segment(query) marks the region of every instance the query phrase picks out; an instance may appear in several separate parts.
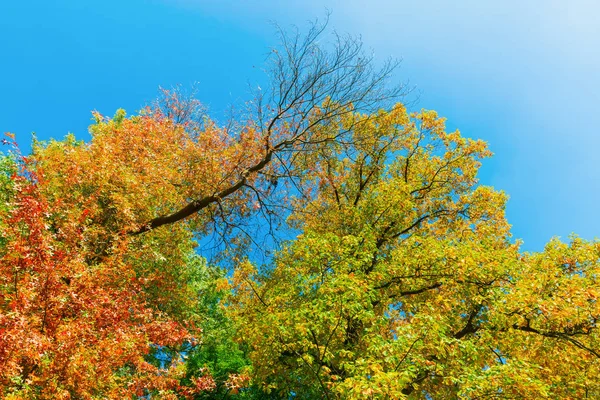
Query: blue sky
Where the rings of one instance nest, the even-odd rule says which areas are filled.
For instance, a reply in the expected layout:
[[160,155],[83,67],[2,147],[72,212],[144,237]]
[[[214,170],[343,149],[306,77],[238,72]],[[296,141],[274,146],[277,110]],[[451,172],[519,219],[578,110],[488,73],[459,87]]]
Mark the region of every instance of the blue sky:
[[68,131],[86,139],[92,109],[111,116],[118,107],[134,112],[156,96],[158,86],[199,83],[199,98],[218,116],[229,106],[250,99],[249,84],[261,82],[261,69],[270,46],[278,44],[270,20],[285,26],[306,26],[306,22],[332,11],[330,26],[340,32],[359,34],[380,61],[390,56],[403,59],[397,78],[414,86],[420,95],[416,108],[434,109],[447,118],[450,129],[459,128],[466,136],[487,140],[496,155],[483,164],[481,182],[506,191],[510,196],[507,213],[515,237],[525,240],[524,250],[539,250],[554,235],[566,238],[572,231],[588,239],[600,236],[600,172],[598,151],[600,147],[600,3],[594,0],[466,1],[357,1],[349,0],[303,1],[151,0],[105,1],[57,0],[50,1],[4,0],[0,4],[0,131],[16,132],[22,147],[27,151],[31,131],[43,139],[64,136]]

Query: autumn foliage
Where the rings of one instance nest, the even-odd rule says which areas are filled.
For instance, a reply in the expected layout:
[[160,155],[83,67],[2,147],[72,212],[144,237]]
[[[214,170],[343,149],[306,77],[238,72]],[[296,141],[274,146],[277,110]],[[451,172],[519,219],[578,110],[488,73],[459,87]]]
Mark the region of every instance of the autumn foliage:
[[[111,119],[95,112],[88,143],[74,138],[34,143],[31,155],[21,156],[11,133],[3,141],[8,152],[0,158],[0,397],[10,399],[178,398],[269,399],[369,399],[598,398],[600,394],[600,302],[600,243],[572,236],[567,244],[554,238],[541,253],[524,253],[511,235],[504,211],[507,195],[477,182],[479,164],[492,154],[485,143],[446,130],[445,120],[429,109],[411,113],[398,99],[400,91],[385,89],[393,64],[375,72],[356,41],[338,37],[332,53],[320,48],[317,40],[323,28],[315,26],[305,38],[283,36],[284,52],[273,52],[271,92],[258,94],[247,114],[222,126],[208,118],[198,101],[166,90],[157,104],[128,117],[121,109]],[[204,257],[208,241],[215,258]]]
[[[279,252],[270,270],[259,270],[250,263],[242,263],[233,276],[232,317],[240,322],[240,337],[252,344],[251,358],[256,378],[268,389],[297,394],[302,398],[470,398],[583,398],[598,395],[599,360],[597,327],[600,289],[598,283],[600,244],[573,237],[570,246],[554,239],[541,254],[520,254],[518,243],[512,243],[504,214],[505,194],[477,185],[476,175],[480,160],[491,155],[484,142],[462,138],[459,132],[445,132],[444,121],[431,110],[409,115],[401,104],[387,112],[380,112],[376,118],[363,120],[352,131],[352,139],[328,146],[327,150],[307,155],[305,177],[317,191],[304,199],[290,218],[303,232]],[[345,118],[325,129],[345,130]],[[347,116],[356,126],[356,117]]]
[[[126,397],[128,393],[141,395],[151,389],[166,391],[177,388],[177,380],[167,374],[159,374],[157,368],[144,359],[151,345],[176,346],[197,335],[192,322],[173,310],[175,303],[186,296],[185,290],[172,290],[180,284],[172,274],[185,266],[185,246],[177,247],[168,254],[171,270],[164,272],[158,265],[167,259],[157,252],[167,248],[153,247],[111,230],[111,224],[104,222],[112,213],[102,206],[102,182],[95,180],[94,194],[84,193],[91,181],[82,182],[70,163],[63,159],[63,170],[49,179],[37,159],[33,156],[19,161],[13,174],[9,206],[3,216],[1,269],[2,285],[1,301],[2,305],[0,347],[3,361],[0,365],[0,381],[6,396],[10,393],[17,397],[56,398],[89,398],[100,395],[116,398]],[[181,233],[174,230],[163,235],[175,241]],[[51,157],[56,148],[49,146],[47,163],[60,161]],[[145,258],[144,271],[134,262]],[[163,301],[168,290],[176,296]],[[67,142],[64,147],[71,150],[75,144]],[[68,178],[59,183],[58,177]]]

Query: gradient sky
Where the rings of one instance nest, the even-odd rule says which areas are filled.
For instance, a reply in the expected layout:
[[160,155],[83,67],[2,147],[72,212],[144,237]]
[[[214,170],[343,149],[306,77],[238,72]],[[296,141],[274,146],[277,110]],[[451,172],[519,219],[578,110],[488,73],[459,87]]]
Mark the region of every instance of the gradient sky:
[[494,186],[510,194],[507,213],[515,237],[525,240],[524,250],[539,251],[552,236],[566,238],[572,231],[589,240],[600,235],[600,173],[598,152],[600,148],[600,2],[595,0],[397,1],[310,0],[298,1],[105,0],[101,1],[65,0],[0,0],[0,131],[15,132],[24,151],[29,149],[30,133],[35,131],[39,139],[62,138],[68,131],[86,139],[92,109],[111,116],[120,106],[133,113],[156,96],[158,86],[199,83],[199,97],[217,117],[229,107],[250,98],[249,87],[265,78],[260,71],[270,47],[277,44],[272,24],[305,26],[308,21],[332,11],[330,26],[339,32],[359,35],[380,61],[390,56],[403,59],[397,78],[415,87],[420,99],[414,108],[434,109],[447,118],[449,129],[459,128],[465,136],[487,140],[496,155],[483,163],[481,183]]

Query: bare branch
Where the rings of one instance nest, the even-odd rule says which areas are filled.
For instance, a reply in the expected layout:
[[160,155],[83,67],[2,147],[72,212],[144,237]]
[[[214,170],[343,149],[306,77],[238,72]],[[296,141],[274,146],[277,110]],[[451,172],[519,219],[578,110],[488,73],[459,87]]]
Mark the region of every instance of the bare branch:
[[[315,127],[331,123],[350,113],[370,112],[389,107],[391,103],[406,93],[404,85],[389,86],[388,83],[399,62],[395,60],[387,60],[379,70],[374,67],[373,56],[364,54],[362,41],[358,38],[334,33],[333,43],[329,46],[320,43],[327,27],[328,19],[324,23],[314,22],[304,36],[297,30],[289,33],[277,26],[281,46],[271,51],[268,72],[271,86],[265,93],[261,92],[252,104],[255,109],[251,111],[254,123],[260,131],[265,145],[264,153],[258,162],[248,168],[243,168],[237,179],[221,185],[212,194],[201,196],[169,214],[155,217],[130,234],[137,235],[162,226],[183,220],[235,193],[246,193],[248,181],[274,161],[280,160],[279,154],[289,151],[294,152],[310,151],[323,144],[337,140],[349,130],[334,132],[329,136],[323,137],[316,133]],[[199,113],[198,103],[189,100],[181,104],[171,104],[178,99],[167,96],[162,99],[167,110],[164,114],[178,124],[185,124],[191,117],[197,120]],[[283,176],[294,171],[293,165],[277,166]],[[249,155],[249,160],[257,155]],[[258,192],[263,189],[254,187]]]

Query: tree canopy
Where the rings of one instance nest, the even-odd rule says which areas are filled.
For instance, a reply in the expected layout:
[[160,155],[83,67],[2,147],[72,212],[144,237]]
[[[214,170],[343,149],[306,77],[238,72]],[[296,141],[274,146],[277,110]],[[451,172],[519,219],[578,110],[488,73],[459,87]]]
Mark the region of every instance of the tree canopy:
[[[35,143],[31,155],[22,156],[11,133],[3,141],[10,149],[0,160],[0,395],[4,398],[78,399],[109,398],[371,399],[466,398],[594,398],[600,396],[600,344],[597,324],[600,316],[600,242],[571,237],[568,244],[554,238],[541,253],[524,253],[512,238],[505,216],[506,194],[478,184],[477,173],[482,160],[492,155],[484,142],[446,131],[445,120],[432,110],[410,111],[401,100],[406,88],[389,84],[396,64],[390,60],[378,70],[354,37],[337,36],[329,48],[318,43],[325,26],[315,24],[306,35],[280,33],[281,46],[272,52],[269,67],[271,87],[257,91],[246,112],[222,125],[211,119],[197,100],[176,90],[164,90],[156,103],[131,116],[120,110],[111,118],[95,113],[88,143],[74,137]],[[206,257],[205,249],[212,246],[219,257]]]

